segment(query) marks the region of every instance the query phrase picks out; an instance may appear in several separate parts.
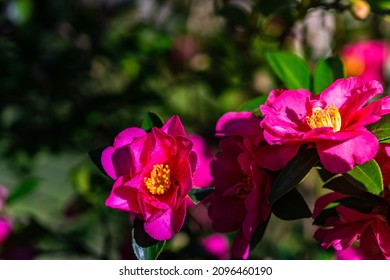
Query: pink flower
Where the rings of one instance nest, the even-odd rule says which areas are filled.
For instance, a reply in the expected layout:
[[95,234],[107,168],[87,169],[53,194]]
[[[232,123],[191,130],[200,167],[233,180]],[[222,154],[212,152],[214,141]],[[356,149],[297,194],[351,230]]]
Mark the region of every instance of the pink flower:
[[132,127],[124,130],[115,137],[114,144],[103,151],[101,161],[105,171],[115,181],[111,193],[106,201],[106,206],[131,213],[144,222],[145,231],[153,238],[157,240],[168,240],[182,228],[186,214],[186,199],[188,192],[193,188],[192,179],[196,164],[196,155],[192,148],[192,142],[188,139],[183,126],[178,116],[172,116],[160,129],[154,126],[148,134],[142,129]]
[[[12,229],[12,223],[10,219],[5,217],[0,216],[0,246],[6,240],[11,233]],[[5,201],[8,195],[8,193],[7,189],[3,186],[0,185],[0,212],[3,208],[5,203]]]
[[346,45],[343,49],[341,53],[341,57],[344,62],[346,70],[348,76],[357,76],[361,78],[364,82],[368,82],[372,80],[383,81],[383,74],[385,62],[388,57],[389,53],[389,48],[386,42],[377,40],[379,41],[363,41]]
[[238,230],[232,245],[232,254],[236,257],[245,259],[249,257],[250,245],[254,232],[261,224],[266,222],[270,214],[269,196],[273,177],[266,167],[271,170],[281,169],[287,161],[285,154],[297,153],[290,150],[290,147],[279,147],[277,151],[273,146],[271,151],[266,150],[268,146],[264,141],[262,130],[259,125],[260,119],[250,112],[237,113],[231,112],[222,116],[216,126],[216,136],[223,137],[219,142],[220,150],[211,164],[211,171],[213,178],[211,185],[216,188],[210,196],[209,215],[213,222],[213,227],[216,231],[225,233]]
[[194,186],[199,187],[209,187],[212,180],[212,177],[210,171],[210,164],[213,158],[213,154],[211,148],[207,144],[204,138],[198,135],[189,135],[189,139],[193,142],[193,150],[196,152],[198,161],[197,160],[197,164],[196,171],[194,175]]
[[[329,217],[325,221],[324,228],[318,229],[315,233],[314,238],[321,241],[321,246],[325,249],[332,246],[338,251],[336,255],[338,259],[390,259],[390,231],[389,220],[390,198],[389,180],[390,154],[390,144],[381,144],[378,153],[375,157],[382,171],[384,184],[384,198],[378,197],[377,205],[369,213],[362,213],[356,210],[340,205],[335,208],[338,215]],[[324,208],[331,203],[344,198],[349,198],[349,196],[335,192],[332,192],[321,197],[316,201],[313,216],[317,217]],[[355,241],[359,242],[360,248],[353,248],[354,255],[349,253],[352,251],[351,244]]]
[[374,158],[379,146],[377,138],[365,128],[366,125],[374,123],[380,120],[382,116],[390,112],[390,97],[388,96],[372,102],[366,105],[371,99],[383,92],[382,86],[376,81],[365,83],[358,78],[352,77],[350,78],[337,80],[319,95],[315,96],[305,90],[278,90],[270,93],[269,101],[260,107],[261,111],[264,116],[261,126],[264,130],[264,138],[270,145],[288,145],[315,144],[322,164],[329,171],[335,173],[343,173],[349,171],[357,164],[362,164]]
[[12,225],[11,220],[10,220],[6,218],[0,217],[0,245],[8,238],[12,230]]
[[[387,210],[382,207],[377,207],[375,210],[376,213],[362,213],[354,209],[353,209],[340,205],[336,207],[338,217],[331,217],[326,220],[324,226],[327,228],[321,228],[316,231],[314,235],[314,239],[321,241],[321,248],[326,249],[332,246],[335,250],[339,251],[348,249],[354,241],[359,241],[364,257],[368,259],[390,259],[390,226],[387,225]],[[319,201],[326,198],[326,196],[319,198]]]
[[228,253],[229,245],[229,241],[227,237],[225,235],[217,233],[214,233],[202,239],[202,245],[207,252],[221,260],[225,260],[229,258],[229,251]]

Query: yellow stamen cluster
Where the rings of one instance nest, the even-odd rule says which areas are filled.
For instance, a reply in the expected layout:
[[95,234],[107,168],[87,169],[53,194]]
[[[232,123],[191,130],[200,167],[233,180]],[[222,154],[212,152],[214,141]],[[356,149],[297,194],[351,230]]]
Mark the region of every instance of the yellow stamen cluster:
[[334,132],[340,131],[341,125],[341,117],[338,109],[333,105],[329,106],[324,109],[318,108],[313,108],[311,116],[306,116],[306,120],[308,125],[313,129],[315,128],[326,127],[332,127]]
[[170,189],[171,184],[170,175],[170,169],[168,165],[159,164],[155,164],[157,165],[154,165],[152,170],[150,173],[150,177],[146,177],[144,178],[144,182],[147,188],[151,194],[156,195],[163,195],[166,191]]

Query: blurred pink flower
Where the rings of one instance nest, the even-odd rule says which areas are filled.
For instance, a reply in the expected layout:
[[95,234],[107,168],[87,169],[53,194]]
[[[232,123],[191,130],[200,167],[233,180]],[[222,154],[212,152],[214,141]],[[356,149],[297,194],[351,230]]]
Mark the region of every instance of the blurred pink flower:
[[368,82],[372,80],[376,80],[382,83],[383,79],[384,66],[389,54],[389,46],[385,41],[375,40],[373,41],[363,41],[349,44],[345,46],[341,52],[341,56],[345,66],[347,76],[357,76],[361,78],[364,82]]
[[224,260],[229,259],[229,242],[228,238],[224,235],[223,234],[215,233],[216,234],[211,234],[202,239],[202,245],[207,252],[221,260]]
[[[278,90],[270,93],[269,101],[260,107],[261,111],[264,116],[261,126],[264,130],[265,140],[272,145],[289,145],[298,146],[302,144],[315,143],[321,162],[326,169],[334,173],[343,173],[349,171],[357,164],[362,164],[374,158],[379,146],[377,138],[365,128],[366,125],[374,123],[380,120],[382,116],[390,112],[390,97],[388,96],[372,102],[365,106],[371,99],[383,92],[382,86],[376,81],[365,83],[357,77],[337,80],[333,83],[319,95],[315,96],[303,89],[297,90]],[[291,154],[290,159],[295,155]]]
[[12,229],[12,224],[11,220],[8,219],[3,217],[0,217],[0,245],[6,240],[11,233]]
[[[194,187],[201,187],[199,188],[210,187],[212,179],[210,168],[210,164],[213,158],[213,153],[211,149],[207,144],[204,138],[199,135],[191,134],[189,137],[193,144],[193,149],[197,155],[197,164],[193,182]],[[187,205],[190,209],[189,208],[189,213],[195,220],[202,229],[211,229],[211,221],[207,214],[207,206],[203,203],[198,203],[196,206],[188,196],[187,198]]]
[[213,154],[211,148],[207,144],[204,138],[198,135],[190,135],[189,138],[193,144],[193,150],[196,152],[198,161],[197,160],[197,164],[196,171],[194,175],[194,186],[199,187],[209,187],[212,180],[210,169],[210,163],[213,158]]
[[[286,154],[297,153],[288,146],[270,147],[264,142],[263,131],[260,126],[260,118],[249,112],[230,112],[222,116],[216,124],[216,136],[222,137],[219,143],[220,150],[211,164],[211,173],[213,177],[212,186],[216,188],[209,198],[209,215],[213,222],[213,227],[216,231],[225,233],[238,230],[232,245],[232,253],[235,257],[244,259],[248,258],[252,236],[257,228],[268,219],[270,212],[269,198],[273,176],[266,168],[270,170],[281,169],[286,162]],[[267,150],[268,146],[272,151]]]
[[110,177],[115,180],[111,193],[106,201],[106,206],[131,213],[144,222],[145,231],[153,238],[157,240],[168,240],[182,228],[186,214],[186,196],[193,186],[192,182],[196,164],[196,155],[192,148],[192,143],[188,138],[181,122],[178,116],[172,116],[160,129],[154,126],[148,134],[143,130],[135,127],[127,128],[116,136],[114,144],[103,151],[101,161],[105,170]]
[[[2,244],[8,237],[11,233],[12,229],[12,223],[10,219],[5,217],[0,216],[0,244]],[[0,185],[0,211],[3,209],[8,193],[7,189],[3,186]]]

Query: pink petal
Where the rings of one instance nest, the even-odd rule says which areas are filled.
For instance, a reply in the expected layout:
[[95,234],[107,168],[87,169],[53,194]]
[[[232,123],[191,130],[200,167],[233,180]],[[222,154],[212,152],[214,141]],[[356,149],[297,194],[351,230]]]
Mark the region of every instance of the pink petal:
[[346,125],[348,130],[353,130],[354,128],[358,128],[370,124],[374,123],[380,120],[382,115],[382,100],[378,100],[373,102],[352,114],[351,115],[352,117],[348,119],[348,123]]
[[390,113],[390,96],[386,96],[381,99],[382,107],[382,115],[385,115]]
[[182,205],[175,211],[169,208],[159,216],[155,214],[151,216],[151,219],[145,221],[144,226],[146,232],[153,238],[161,241],[170,239],[175,233],[179,232],[184,222],[186,211],[186,204],[182,202]]
[[208,212],[209,216],[213,222],[213,227],[215,231],[222,232],[230,232],[241,228],[242,222],[246,214],[246,210],[243,203],[238,200],[236,196],[232,197],[223,197],[219,192],[219,194],[214,191],[209,197],[210,205],[208,208]]
[[117,135],[114,140],[114,145],[112,145],[116,148],[124,146],[129,144],[133,142],[135,139],[143,136],[147,133],[143,130],[139,128],[135,127],[131,127],[124,130]]
[[132,170],[134,170],[134,164],[132,152],[129,146],[134,140],[147,134],[142,130],[138,128],[128,128],[123,131],[116,137],[114,141],[114,145],[106,148],[102,153],[101,157],[101,161],[102,165],[108,176],[115,180],[119,177],[132,173]]
[[314,218],[318,218],[317,217],[322,210],[331,203],[342,198],[346,197],[348,196],[337,192],[331,192],[329,193],[324,195],[318,198],[315,203],[314,206],[313,214],[312,214]]
[[375,234],[378,245],[381,250],[385,256],[390,257],[390,226],[386,224],[382,221],[381,220],[377,220],[376,226],[376,230]]
[[258,164],[262,167],[272,171],[276,171],[282,169],[298,152],[300,145],[272,145],[264,144],[259,146],[256,150],[252,152],[252,155]]
[[359,247],[351,247],[344,250],[336,252],[336,259],[339,260],[363,260],[364,258],[362,251]]
[[232,255],[237,258],[242,259],[248,259],[250,251],[250,242],[246,239],[241,231],[239,231],[235,236],[232,246]]
[[186,137],[187,135],[184,128],[178,115],[174,115],[161,127],[161,131],[165,131],[164,132],[173,136],[182,136]]
[[197,135],[193,135],[189,136],[194,145],[193,149],[197,155],[197,167],[193,169],[196,170],[194,176],[194,185],[197,187],[208,187],[213,179],[210,169],[210,164],[213,158],[213,154],[210,147],[208,147],[206,141],[201,136]]
[[[364,85],[360,78],[355,77],[351,77],[346,79],[339,79],[334,82],[326,89],[320,94],[320,100],[325,101],[328,106],[334,104],[336,108],[340,110],[343,108],[344,104],[348,102],[356,92],[357,89],[363,89]],[[363,100],[360,101],[365,104],[371,96],[368,99],[367,97]]]
[[131,184],[131,181],[125,181],[125,177],[119,177],[114,184],[110,194],[106,200],[105,205],[114,209],[122,210],[122,211],[138,213],[142,213],[142,210],[139,204],[138,191],[136,188],[129,187],[124,184]]
[[216,125],[216,137],[233,136],[241,136],[245,138],[255,139],[261,135],[262,131],[260,127],[260,119],[250,112],[228,112],[221,117],[218,121]]
[[374,158],[379,148],[379,144],[376,137],[365,129],[360,130],[361,135],[344,142],[326,141],[316,143],[321,162],[327,170],[333,173],[345,173],[351,170],[357,164],[362,164]]
[[319,229],[315,232],[314,237],[317,240],[321,241],[321,247],[326,249],[332,246],[337,250],[344,250],[350,247],[351,245],[356,239],[359,235],[368,225],[370,221],[363,221],[359,222],[340,225],[332,229]]

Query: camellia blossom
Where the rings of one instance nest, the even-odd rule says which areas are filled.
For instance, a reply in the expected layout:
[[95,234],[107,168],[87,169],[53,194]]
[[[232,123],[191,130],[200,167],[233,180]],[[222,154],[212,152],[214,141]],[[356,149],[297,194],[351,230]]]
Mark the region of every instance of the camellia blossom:
[[260,107],[261,111],[264,116],[261,126],[264,130],[264,138],[270,145],[298,145],[310,143],[315,143],[322,164],[329,171],[335,173],[343,173],[349,171],[357,164],[362,164],[374,158],[378,150],[379,144],[376,136],[364,127],[380,120],[382,116],[390,112],[390,96],[384,97],[367,104],[372,98],[384,92],[382,86],[376,81],[365,83],[357,77],[337,80],[320,94],[316,96],[303,89],[295,90],[276,90],[271,92],[266,104]]
[[113,146],[110,146],[103,151],[101,161],[104,169],[109,176],[115,180],[112,190],[106,201],[106,206],[131,213],[144,222],[144,229],[151,237],[157,240],[168,240],[182,228],[186,214],[186,196],[193,186],[193,174],[195,170],[197,158],[195,153],[192,149],[192,143],[188,138],[181,122],[178,116],[172,116],[161,128],[153,127],[149,133],[139,128],[133,127],[124,130],[116,136]]
[[[342,205],[336,206],[337,216],[328,217],[325,221],[324,228],[318,229],[314,235],[315,239],[321,241],[321,248],[326,249],[332,246],[337,251],[341,251],[349,249],[353,242],[357,241],[360,246],[360,258],[371,259],[390,259],[390,228],[389,223],[390,195],[389,182],[384,177],[384,196],[380,202],[368,213],[363,213],[357,210]],[[323,209],[331,203],[343,198],[348,198],[349,196],[336,192],[332,192],[321,197],[316,201],[313,216],[316,218]],[[381,144],[380,151],[375,158],[381,168],[382,175],[389,171],[390,156],[384,152],[390,145]]]
[[259,226],[267,221],[271,211],[269,199],[272,184],[274,177],[269,170],[279,170],[287,163],[288,157],[296,152],[288,146],[272,147],[265,142],[263,136],[263,131],[259,126],[260,118],[249,112],[230,112],[223,115],[216,124],[216,136],[221,137],[219,144],[220,150],[211,164],[211,172],[213,179],[211,184],[215,189],[208,199],[210,203],[208,213],[213,222],[213,229],[222,233],[237,231],[232,246],[232,253],[234,257],[248,259],[253,234]]
[[347,44],[341,51],[341,57],[344,63],[347,75],[360,77],[364,82],[368,82],[374,80],[381,82],[383,81],[383,77],[384,67],[389,55],[389,47],[387,42],[378,40],[370,40]]
[[[375,207],[372,213],[363,213],[351,208],[340,205],[335,208],[339,217],[331,217],[326,220],[324,224],[325,228],[321,228],[316,231],[314,235],[315,239],[320,241],[322,249],[326,249],[332,246],[337,251],[348,249],[354,241],[359,241],[360,247],[365,258],[370,259],[390,259],[390,226],[388,225],[387,210],[389,205]],[[331,193],[318,199],[317,203],[321,204],[325,200],[329,200],[329,195],[343,195],[336,193]],[[386,199],[389,204],[389,196],[387,195]],[[330,199],[329,203],[335,201]]]

